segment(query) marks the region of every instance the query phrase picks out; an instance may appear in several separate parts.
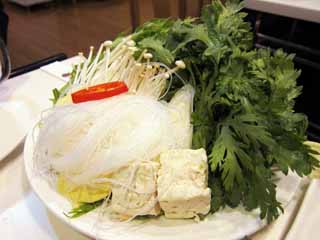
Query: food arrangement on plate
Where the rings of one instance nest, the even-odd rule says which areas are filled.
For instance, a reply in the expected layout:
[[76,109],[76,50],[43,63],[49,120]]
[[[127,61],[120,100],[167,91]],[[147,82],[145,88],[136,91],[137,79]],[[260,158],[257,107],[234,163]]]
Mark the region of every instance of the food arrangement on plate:
[[307,118],[304,114],[294,112],[295,99],[302,91],[296,81],[300,72],[294,68],[293,55],[288,55],[281,50],[272,52],[268,49],[253,49],[253,36],[248,23],[244,21],[245,13],[240,12],[243,4],[232,1],[223,4],[214,0],[210,5],[203,7],[201,18],[188,18],[184,20],[158,19],[147,22],[130,35],[120,36],[113,41],[105,41],[96,52],[91,48],[87,58],[80,54],[80,63],[74,67],[69,81],[60,89],[54,89],[53,107],[43,113],[39,122],[31,133],[33,143],[32,170],[53,189],[70,202],[70,209],[63,213],[72,220],[80,218],[92,211],[100,211],[114,222],[129,222],[142,216],[152,219],[161,215],[168,219],[194,219],[201,222],[227,208],[241,208],[248,212],[257,212],[261,219],[271,222],[281,214],[283,208],[277,197],[277,177],[279,172],[286,175],[291,171],[301,176],[309,175],[319,164],[315,157],[316,152],[305,143],[306,137]]

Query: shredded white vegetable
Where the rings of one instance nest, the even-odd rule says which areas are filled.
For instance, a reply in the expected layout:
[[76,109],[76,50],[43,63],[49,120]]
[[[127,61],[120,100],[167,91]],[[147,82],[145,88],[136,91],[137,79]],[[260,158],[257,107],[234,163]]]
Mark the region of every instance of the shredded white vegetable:
[[191,127],[190,117],[193,95],[193,90],[191,86],[186,86],[180,90],[168,105],[146,96],[124,94],[103,100],[56,107],[42,119],[40,133],[38,139],[35,157],[45,166],[61,173],[77,184],[89,184],[91,180],[96,178],[100,175],[112,172],[135,161],[150,160],[156,157],[162,152],[173,148],[190,147],[191,137],[190,131]]

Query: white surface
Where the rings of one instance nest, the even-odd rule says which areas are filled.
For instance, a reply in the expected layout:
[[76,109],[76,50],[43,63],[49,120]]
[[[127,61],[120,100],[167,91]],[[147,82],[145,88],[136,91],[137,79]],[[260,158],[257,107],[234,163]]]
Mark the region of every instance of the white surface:
[[11,99],[4,100],[0,100],[0,117],[1,121],[0,128],[1,135],[6,137],[2,137],[0,147],[0,161],[6,157],[19,143],[23,141],[25,134],[30,128],[33,124],[34,115],[32,114],[33,110],[32,105],[29,106],[25,101],[17,99]]
[[46,65],[40,68],[42,70],[50,74],[54,77],[56,77],[62,80],[63,81],[68,81],[70,77],[71,76],[65,76],[65,74],[71,74],[72,70],[72,66],[67,64],[62,63],[58,61],[55,62],[51,64],[47,65]]
[[80,59],[78,56],[76,56],[71,58],[70,58],[62,62],[58,61],[52,63],[44,66],[40,68],[43,71],[53,76],[54,77],[66,82],[67,81],[69,80],[70,76],[63,76],[66,74],[71,74],[73,65],[79,63]]
[[[12,208],[8,209],[0,215],[0,226],[1,224],[0,233],[1,239],[21,239],[21,233],[23,233],[23,239],[39,239],[43,240],[58,239],[52,228],[50,228],[50,224],[45,207],[38,203],[39,201],[35,195],[31,192],[26,195],[24,200],[20,201]],[[34,231],[25,231],[30,229]]]
[[303,239],[314,240],[318,240],[320,237],[319,232],[313,231],[320,228],[320,223],[319,219],[320,213],[320,179],[316,180],[313,180],[308,189],[306,195],[297,215],[297,219],[292,226],[285,240],[298,240]]
[[245,0],[245,5],[247,8],[259,11],[264,12],[280,15],[293,18],[298,19],[320,23],[320,0]]
[[[76,219],[70,219],[63,214],[69,211],[71,207],[70,203],[63,197],[55,191],[54,187],[50,186],[46,180],[34,167],[36,166],[33,160],[34,146],[37,136],[38,128],[36,128],[28,134],[25,145],[24,152],[24,158],[27,176],[32,188],[43,202],[58,218],[79,231],[94,238],[109,240],[174,240],[182,239],[187,240],[192,240],[199,237],[203,240],[236,239],[242,238],[255,232],[262,228],[266,223],[260,220],[258,211],[247,212],[240,208],[234,209],[227,208],[207,217],[205,221],[197,223],[192,220],[171,220],[164,217],[157,218],[144,221],[135,221],[128,223],[119,223],[110,221],[106,216],[101,218],[99,209]],[[278,198],[282,200],[284,208],[295,194],[300,182],[300,178],[295,175],[291,174],[289,176],[281,179],[277,192],[279,193]]]

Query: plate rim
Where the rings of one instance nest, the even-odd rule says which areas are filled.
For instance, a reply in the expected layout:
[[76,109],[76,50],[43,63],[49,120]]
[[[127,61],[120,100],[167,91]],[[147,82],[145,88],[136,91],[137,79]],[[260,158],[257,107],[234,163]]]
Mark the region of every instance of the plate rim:
[[31,186],[32,190],[41,201],[41,202],[50,212],[51,213],[60,220],[66,225],[74,229],[80,233],[91,238],[96,238],[96,236],[89,231],[87,231],[80,227],[76,224],[72,224],[68,218],[61,212],[62,213],[57,212],[51,204],[47,204],[45,200],[45,199],[40,192],[36,190],[37,188],[35,185],[35,181],[31,179],[33,178],[32,173],[32,169],[27,163],[28,156],[27,158],[27,156],[32,149],[30,146],[32,142],[33,133],[34,129],[31,129],[28,133],[24,144],[23,157],[24,167],[27,177],[28,180]]

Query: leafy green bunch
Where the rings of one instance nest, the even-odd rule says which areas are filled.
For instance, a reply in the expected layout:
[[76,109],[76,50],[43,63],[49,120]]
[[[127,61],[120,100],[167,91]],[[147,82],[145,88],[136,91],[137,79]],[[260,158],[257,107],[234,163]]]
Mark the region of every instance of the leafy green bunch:
[[[174,60],[183,60],[186,64],[186,69],[179,73],[187,82],[193,85],[196,91],[192,120],[194,125],[193,144],[194,149],[204,147],[207,151],[210,169],[209,180],[209,185],[212,190],[212,212],[216,211],[222,207],[227,206],[235,207],[241,204],[248,210],[260,208],[261,218],[266,218],[269,222],[278,217],[283,208],[276,198],[276,186],[274,182],[274,175],[277,170],[287,174],[290,169],[301,176],[309,174],[318,163],[310,154],[311,150],[304,144],[307,119],[305,115],[294,112],[295,99],[301,92],[301,87],[297,86],[297,79],[301,73],[294,68],[293,55],[288,55],[280,49],[273,53],[267,49],[253,49],[252,41],[253,37],[249,23],[244,21],[246,14],[241,11],[243,4],[236,1],[229,1],[224,5],[219,1],[214,1],[209,5],[203,8],[201,18],[180,20],[164,19],[155,19],[138,28],[132,37],[141,49],[147,49],[152,52],[155,60],[168,64],[173,64]],[[174,78],[171,94],[175,92],[181,82],[178,78]]]

